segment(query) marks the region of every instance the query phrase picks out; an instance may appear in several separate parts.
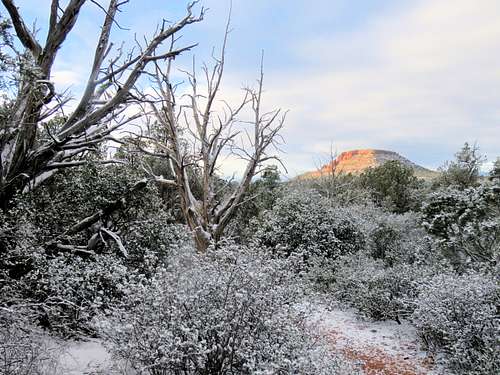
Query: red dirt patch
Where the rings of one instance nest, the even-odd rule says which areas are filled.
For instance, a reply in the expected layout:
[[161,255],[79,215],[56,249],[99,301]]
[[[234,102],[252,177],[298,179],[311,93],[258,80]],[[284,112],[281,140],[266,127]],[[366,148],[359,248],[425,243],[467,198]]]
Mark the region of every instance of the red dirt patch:
[[432,366],[432,361],[429,357],[424,359],[405,357],[401,355],[392,355],[379,348],[367,345],[362,347],[342,346],[338,345],[339,339],[344,336],[336,331],[329,331],[327,335],[336,350],[339,350],[350,362],[359,363],[363,371],[367,375],[426,375]]

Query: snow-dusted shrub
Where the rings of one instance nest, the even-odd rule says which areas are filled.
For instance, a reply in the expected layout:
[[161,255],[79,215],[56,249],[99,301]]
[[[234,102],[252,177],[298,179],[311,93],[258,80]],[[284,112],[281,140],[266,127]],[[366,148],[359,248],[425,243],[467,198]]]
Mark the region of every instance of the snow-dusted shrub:
[[456,374],[497,374],[500,367],[500,352],[499,347],[500,319],[498,313],[500,305],[500,291],[498,282],[495,278],[477,273],[465,274],[460,276],[450,273],[435,276],[419,288],[419,295],[412,318],[414,324],[423,340],[431,350],[440,350],[446,352],[449,366]]
[[[95,226],[100,225],[119,233],[129,222],[157,216],[162,214],[162,204],[157,190],[153,184],[147,185],[139,191],[128,194],[136,182],[144,178],[139,171],[128,166],[97,165],[90,163],[77,168],[67,169],[57,174],[50,180],[31,193],[19,196],[18,201],[22,204],[25,211],[29,211],[29,221],[38,228],[37,236],[41,245],[52,240],[57,236],[62,234],[75,224],[101,210],[100,222],[94,226],[70,235],[66,235],[64,239],[66,244],[85,245],[96,231]],[[108,213],[101,211],[117,200],[121,203]],[[98,252],[103,247],[99,245]]]
[[363,204],[353,204],[341,206],[336,208],[337,212],[348,218],[353,222],[356,228],[362,235],[365,240],[364,250],[366,250],[366,256],[383,260],[386,265],[392,265],[400,263],[410,263],[428,261],[435,257],[432,250],[432,242],[426,232],[421,226],[421,218],[419,214],[413,212],[409,212],[402,214],[395,214],[369,203]]
[[[19,304],[28,304],[37,317],[36,324],[65,335],[89,331],[88,322],[97,312],[107,308],[120,298],[130,281],[129,274],[140,273],[150,277],[157,267],[167,261],[168,255],[177,250],[189,235],[181,226],[169,224],[170,218],[161,205],[153,187],[146,187],[140,193],[125,199],[122,195],[139,177],[138,172],[125,168],[94,166],[90,164],[58,175],[35,192],[17,197],[7,212],[0,212],[0,307],[14,308]],[[118,250],[115,242],[106,237],[93,227],[79,233],[66,235],[65,230],[120,197],[126,201],[121,208],[109,215],[104,215],[99,225],[106,226],[120,235],[128,253],[127,259]],[[71,245],[85,245],[96,235],[103,240],[87,252],[74,252]],[[55,239],[68,247],[66,252],[50,244]]]
[[431,241],[419,222],[420,218],[413,212],[402,214],[381,214],[373,219],[373,227],[366,234],[369,255],[373,258],[382,260],[387,266],[391,266],[403,263],[412,264],[416,262],[427,261],[433,256],[432,252]]
[[[0,226],[0,308],[15,310],[22,305],[32,318],[32,323],[64,335],[71,335],[89,331],[88,323],[97,312],[107,308],[122,296],[122,289],[126,289],[129,282],[129,274],[136,270],[122,258],[114,254],[101,254],[85,257],[72,253],[48,254],[38,239],[40,229],[30,221],[30,209],[23,204],[10,212],[10,216]],[[18,214],[18,221],[13,217]]]
[[361,186],[358,182],[358,177],[351,174],[337,173],[330,173],[311,179],[300,179],[289,182],[290,185],[296,188],[304,188],[316,191],[322,196],[329,199],[333,199],[339,202],[348,203],[355,203],[360,204],[373,203],[371,192]]
[[403,213],[413,209],[416,205],[414,191],[418,185],[418,181],[414,174],[413,168],[395,160],[390,160],[377,167],[367,168],[359,177],[358,183],[364,188],[370,191],[374,200],[377,204],[397,213]]
[[57,358],[59,354],[59,348],[49,345],[43,332],[32,325],[29,321],[29,315],[26,315],[26,309],[21,310],[17,309],[0,308],[0,374],[7,375],[48,375],[61,374],[58,370]]
[[73,334],[77,332],[89,332],[89,322],[97,312],[108,308],[119,300],[128,287],[129,281],[129,270],[115,255],[100,255],[93,259],[86,259],[70,254],[62,254],[53,258],[39,257],[39,262],[31,272],[18,281],[24,292],[25,302],[32,301],[39,325],[64,335]]
[[458,269],[463,269],[480,262],[487,264],[495,263],[500,253],[500,187],[483,185],[462,190],[454,188],[449,188],[432,193],[422,207],[423,219],[423,227],[436,238],[437,242],[443,253]]
[[276,201],[282,194],[282,184],[280,181],[280,174],[277,166],[267,166],[258,179],[252,181],[242,203],[238,207],[235,217],[230,221],[226,229],[227,236],[232,238],[241,243],[247,243],[253,235],[254,230],[252,223],[257,220],[265,211],[271,209]]
[[166,214],[159,213],[157,217],[140,220],[136,220],[126,224],[125,228],[121,234],[123,241],[128,253],[128,257],[126,261],[127,266],[131,269],[139,272],[149,277],[153,275],[158,267],[162,266],[167,262],[170,255],[178,251],[184,245],[192,240],[192,236],[184,225],[174,224],[167,224],[169,219]]
[[455,155],[455,160],[451,161],[447,161],[444,165],[439,168],[441,174],[433,181],[434,185],[447,187],[448,186],[452,186],[460,189],[464,189],[479,185],[481,166],[486,160],[485,156],[480,153],[477,144],[470,145],[466,141],[463,146]]
[[321,343],[320,336],[314,336],[312,327],[306,327],[304,312],[300,312],[296,305],[305,291],[299,283],[292,258],[274,259],[255,250],[241,249],[234,246],[224,246],[216,251],[210,250],[206,255],[196,255],[193,249],[171,259],[167,268],[151,281],[136,285],[130,289],[121,307],[113,308],[109,317],[100,321],[99,327],[115,359],[125,360],[141,374],[335,374],[340,372],[339,362]]
[[333,259],[345,254],[353,253],[361,249],[364,245],[364,239],[362,234],[358,229],[354,220],[350,217],[349,212],[339,206],[334,206],[331,201],[323,197],[318,193],[312,190],[295,189],[284,193],[283,197],[277,200],[272,210],[265,213],[256,232],[255,237],[258,244],[276,251],[282,251],[286,253],[299,252],[309,255],[320,256]]
[[399,264],[392,267],[386,267],[382,261],[360,256],[350,256],[337,263],[334,274],[334,282],[332,288],[334,296],[349,304],[368,316],[378,320],[393,319],[397,321],[410,315],[414,309],[414,301],[418,294],[418,289],[421,282],[432,275],[436,270],[429,267],[405,264]]
[[[17,304],[28,305],[36,316],[36,323],[52,331],[65,335],[77,334],[81,332],[90,333],[89,321],[97,312],[105,310],[118,301],[134,279],[131,275],[138,273],[150,278],[157,268],[168,261],[168,255],[179,247],[185,235],[181,228],[168,225],[161,225],[162,229],[161,234],[171,236],[162,238],[153,238],[156,249],[147,250],[141,247],[147,241],[147,237],[142,237],[140,233],[131,234],[130,256],[127,260],[115,254],[98,254],[88,257],[82,257],[72,253],[48,256],[43,248],[32,245],[29,241],[25,243],[16,240],[16,246],[8,251],[0,260],[0,307],[5,306],[13,309]],[[19,235],[20,231],[13,231],[14,236]],[[143,236],[148,236],[151,232],[145,231]],[[137,228],[144,228],[146,226],[138,224]]]

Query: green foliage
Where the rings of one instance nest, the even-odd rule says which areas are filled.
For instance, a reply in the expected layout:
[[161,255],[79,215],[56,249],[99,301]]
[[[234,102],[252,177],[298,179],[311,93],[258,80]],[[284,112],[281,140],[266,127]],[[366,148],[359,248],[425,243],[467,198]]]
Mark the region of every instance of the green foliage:
[[477,145],[471,146],[466,142],[460,151],[455,154],[455,160],[447,163],[440,168],[441,174],[439,178],[434,182],[439,186],[451,186],[460,189],[464,189],[478,185],[481,165],[485,160],[484,156],[479,153],[479,149]]
[[[40,143],[53,141],[54,134],[58,132],[67,119],[65,116],[55,115],[47,121],[42,123],[42,125],[37,133],[37,137],[36,142]],[[89,159],[90,161],[90,154]]]
[[393,266],[399,264],[410,264],[435,261],[437,257],[433,257],[430,240],[427,238],[426,233],[420,225],[420,217],[413,212],[402,214],[385,214],[381,213],[372,219],[373,221],[372,226],[365,235],[368,239],[368,254],[374,259],[382,260],[386,266]]
[[375,259],[379,259],[386,260],[391,266],[394,261],[395,256],[394,256],[397,251],[398,234],[393,228],[383,222],[373,233],[372,240],[373,245],[371,249],[371,256]]
[[[62,233],[72,225],[104,208],[112,202],[122,199],[137,181],[143,178],[142,174],[128,166],[100,165],[91,162],[81,167],[68,169],[55,175],[50,181],[31,193],[18,198],[18,201],[22,200],[24,205],[29,205],[31,214],[31,221],[40,231],[39,239],[41,243],[51,240],[56,235]],[[148,215],[161,209],[161,204],[154,186],[147,186],[144,190],[129,197],[121,209],[115,211],[108,217],[102,217],[101,222],[110,224],[118,230],[125,226],[128,222]],[[67,239],[70,243],[85,244],[93,233],[93,227],[86,231]]]
[[156,217],[150,217],[139,220],[131,220],[122,231],[122,236],[124,243],[129,255],[125,262],[128,267],[148,277],[153,277],[159,267],[164,267],[168,262],[168,258],[179,251],[182,246],[191,241],[191,235],[184,225],[169,223],[170,217],[160,211]]
[[252,182],[243,200],[243,203],[239,206],[235,217],[228,226],[228,235],[237,239],[241,242],[247,241],[252,237],[254,228],[251,222],[259,219],[266,210],[271,210],[276,201],[282,195],[282,189],[279,172],[277,166],[270,166],[265,168],[260,178]]
[[91,320],[97,312],[108,309],[120,299],[128,287],[129,270],[117,256],[104,254],[97,256],[93,259],[86,259],[70,254],[62,254],[52,258],[41,256],[37,257],[33,270],[18,281],[23,284],[25,298],[39,304],[33,305],[39,325],[62,335],[70,335],[81,332],[88,334],[93,333],[89,325]]
[[0,89],[5,90],[9,85],[9,79],[8,75],[12,70],[14,65],[14,61],[12,57],[6,51],[13,47],[13,40],[11,32],[12,30],[12,26],[9,20],[4,18],[0,15],[0,78]]
[[[0,227],[0,292],[0,306],[15,306],[21,303],[31,306],[39,324],[61,334],[73,334],[77,332],[89,332],[89,322],[97,312],[107,309],[122,297],[130,282],[129,276],[135,273],[150,277],[155,273],[157,268],[165,265],[170,254],[176,250],[180,244],[187,241],[187,234],[183,227],[169,224],[172,218],[163,210],[161,201],[154,187],[146,187],[137,194],[127,195],[128,191],[141,176],[138,172],[126,166],[101,166],[90,164],[72,169],[59,174],[32,193],[18,197],[9,211],[1,214]],[[68,228],[104,208],[116,201],[121,203],[116,210],[106,215],[102,214],[99,221],[86,230],[73,234],[65,234]],[[71,250],[65,252],[49,245],[56,238],[71,249],[91,242],[93,238],[101,239],[90,253],[77,253]],[[118,250],[116,243],[99,231],[101,225],[119,234],[128,252],[128,258],[124,258]]]
[[255,194],[248,194],[251,196],[256,196],[256,201],[251,200],[257,207],[259,212],[266,210],[271,209],[276,200],[278,196],[278,189],[280,185],[280,174],[277,166],[268,166],[262,173],[261,178],[255,181],[252,185]]
[[16,92],[21,81],[29,82],[39,77],[40,73],[40,69],[35,63],[32,54],[27,51],[20,51],[15,41],[12,24],[11,20],[0,14],[0,87],[2,99],[8,100],[14,97],[9,95]]
[[336,171],[328,174],[323,174],[316,178],[307,179],[299,181],[298,183],[316,191],[328,199],[334,199],[345,204],[352,203],[362,203],[370,200],[371,198],[370,194],[363,188],[359,186],[357,176],[351,174],[347,174]]
[[488,264],[495,264],[500,250],[500,190],[492,186],[483,185],[478,187],[461,190],[454,188],[450,188],[432,193],[422,207],[423,221],[424,228],[437,239],[438,245],[445,255],[457,268],[462,269],[478,262],[484,262]]
[[396,213],[402,213],[411,210],[416,205],[415,200],[413,195],[413,191],[416,187],[417,179],[412,168],[403,164],[398,161],[386,161],[383,165],[374,168],[370,168],[362,173],[359,177],[359,182],[362,187],[371,191],[372,196],[376,203]]
[[254,238],[259,244],[268,248],[275,252],[282,252],[289,254],[296,252],[303,253],[307,256],[314,255],[334,259],[342,255],[356,252],[364,246],[364,238],[361,232],[357,229],[356,224],[347,211],[339,207],[334,207],[331,201],[324,198],[314,191],[292,191],[284,192],[283,197],[278,199],[272,209],[264,214],[258,225]]
[[[125,266],[122,258],[112,254],[101,254],[91,258],[83,258],[73,253],[54,255],[47,254],[41,241],[46,237],[48,230],[33,224],[32,220],[39,213],[28,200],[19,200],[15,208],[8,212],[0,214],[0,242],[2,246],[0,257],[0,311],[7,314],[0,316],[0,349],[4,355],[0,357],[0,372],[6,366],[16,369],[10,374],[55,374],[54,359],[46,347],[40,326],[60,335],[69,335],[92,332],[89,326],[90,319],[97,311],[105,309],[119,297],[128,280],[130,270]],[[15,346],[20,345],[19,351]]]

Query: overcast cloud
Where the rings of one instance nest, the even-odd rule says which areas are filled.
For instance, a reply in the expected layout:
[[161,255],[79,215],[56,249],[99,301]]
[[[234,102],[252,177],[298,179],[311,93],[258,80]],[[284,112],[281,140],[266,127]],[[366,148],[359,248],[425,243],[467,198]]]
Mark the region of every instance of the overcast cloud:
[[[444,0],[358,1],[336,0],[305,1],[233,0],[233,26],[228,53],[228,66],[225,87],[230,99],[236,99],[241,86],[256,81],[261,48],[265,50],[267,107],[280,107],[290,110],[284,134],[286,142],[283,158],[291,175],[316,168],[318,163],[329,151],[332,144],[338,152],[358,148],[382,148],[396,151],[422,165],[435,168],[452,157],[465,141],[476,142],[491,161],[500,154],[500,0]],[[77,94],[85,80],[101,13],[93,6],[82,13],[81,25],[61,52],[61,60],[54,74],[54,81],[62,87],[70,86]],[[182,14],[184,2],[156,1],[132,1],[122,16],[122,23],[140,34],[150,33],[161,17],[174,19]],[[197,25],[184,35],[182,42],[200,42],[196,52],[199,59],[207,59],[212,48],[220,42],[229,3],[219,0],[205,0],[204,4],[210,9],[203,24]],[[19,1],[18,5],[44,29],[48,1]],[[231,161],[223,172],[231,174],[238,164]],[[117,31],[116,38],[130,37],[132,32]],[[177,61],[180,67],[189,63],[191,55]]]

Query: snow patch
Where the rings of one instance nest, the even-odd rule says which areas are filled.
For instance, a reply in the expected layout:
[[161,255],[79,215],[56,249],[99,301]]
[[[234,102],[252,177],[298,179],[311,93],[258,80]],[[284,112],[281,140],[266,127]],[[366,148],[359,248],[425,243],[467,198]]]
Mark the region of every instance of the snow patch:
[[[311,323],[318,326],[320,330],[330,337],[333,348],[363,366],[367,367],[369,362],[389,362],[391,368],[400,366],[402,373],[437,375],[448,374],[444,369],[435,365],[433,358],[421,348],[415,329],[409,322],[403,320],[401,325],[393,321],[373,321],[362,319],[354,309],[336,307],[328,308],[319,305],[311,316]],[[381,374],[392,373],[392,370],[380,370]],[[369,370],[365,370],[367,374],[374,373]]]
[[63,370],[66,375],[112,374],[111,355],[102,344],[100,340],[94,339],[88,339],[85,341],[77,341],[73,340],[63,341],[64,351],[59,360],[59,367]]

